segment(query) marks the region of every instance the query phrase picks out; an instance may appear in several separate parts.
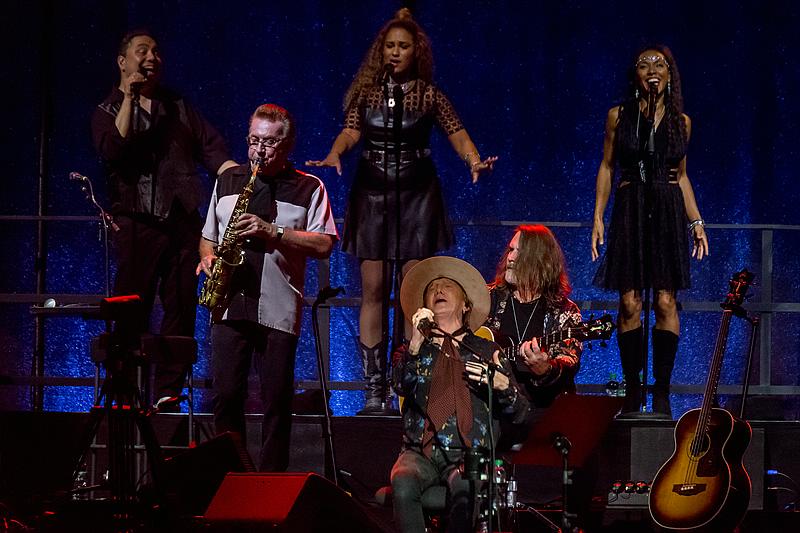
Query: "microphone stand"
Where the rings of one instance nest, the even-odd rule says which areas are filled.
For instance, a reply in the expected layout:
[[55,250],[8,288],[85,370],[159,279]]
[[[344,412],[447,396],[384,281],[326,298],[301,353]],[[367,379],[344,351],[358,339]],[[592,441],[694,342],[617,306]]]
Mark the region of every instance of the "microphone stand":
[[644,187],[643,197],[644,205],[643,236],[643,265],[644,275],[642,291],[644,291],[643,306],[644,313],[641,352],[642,375],[640,391],[640,409],[636,416],[644,418],[653,417],[655,413],[646,413],[647,397],[648,369],[648,353],[650,330],[650,316],[652,304],[652,266],[651,262],[652,214],[652,181],[655,175],[656,167],[655,140],[655,124],[657,100],[657,88],[656,84],[650,84],[648,93],[647,120],[649,127],[649,132],[644,154],[647,164],[643,166],[646,171],[641,173]]
[[326,476],[333,481],[336,486],[339,486],[338,469],[337,469],[334,445],[332,425],[332,417],[328,401],[329,390],[328,386],[327,373],[325,370],[321,344],[320,339],[319,322],[317,313],[320,306],[325,304],[328,299],[336,296],[344,291],[341,287],[331,288],[329,285],[320,290],[315,301],[312,306],[312,322],[314,333],[318,372],[319,379],[323,397],[325,424],[323,428],[324,437],[326,445],[326,462]]
[[[389,319],[388,315],[393,284],[393,269],[389,259],[388,241],[389,235],[389,209],[388,142],[390,130],[389,121],[392,101],[389,94],[389,69],[385,67],[381,78],[384,101],[386,106],[384,115],[383,164],[383,236],[381,248],[382,270],[383,281],[382,286],[382,302],[381,315],[383,362],[388,374],[389,351]],[[382,404],[385,412],[388,393],[388,386],[383,392]]]
[[[480,360],[480,362],[487,365],[487,404],[489,416],[487,431],[489,439],[490,463],[488,470],[488,532],[494,531],[492,530],[495,495],[495,470],[496,450],[494,439],[493,414],[493,389],[492,385],[498,366],[492,361],[488,361],[484,360],[479,352],[467,344],[460,341],[451,334],[442,330],[437,324],[431,322],[430,332],[436,331],[438,334],[465,349]],[[420,330],[428,342],[432,342],[430,333]]]
[[[381,251],[383,284],[382,282],[381,336],[384,353],[382,354],[384,365],[388,372],[390,364],[390,356],[389,343],[390,337],[388,316],[392,291],[395,284],[395,275],[396,265],[399,255],[399,246],[395,250],[395,259],[390,262],[388,245],[389,239],[389,174],[389,149],[388,142],[391,137],[390,114],[400,100],[400,128],[402,128],[402,87],[400,98],[396,98],[396,90],[389,94],[389,81],[395,66],[390,64],[384,66],[378,81],[382,88],[385,107],[383,118],[383,211],[382,215],[383,225]],[[388,415],[397,413],[388,406],[389,388],[387,385],[382,400],[382,414]],[[395,205],[397,225],[396,234],[397,243],[399,243],[399,183],[395,189],[398,196],[395,201]],[[400,295],[396,295],[394,308],[395,325],[397,322]],[[399,177],[399,151],[397,159],[396,172]],[[392,121],[397,122],[395,113]]]
[[394,111],[393,115],[393,125],[395,156],[395,201],[394,205],[395,213],[395,252],[394,257],[392,283],[395,290],[395,296],[393,309],[394,325],[393,346],[397,346],[402,340],[403,325],[402,312],[398,291],[399,287],[398,281],[401,273],[400,255],[401,245],[400,247],[401,229],[400,182],[401,166],[403,117],[404,113],[404,96],[403,87],[398,83],[393,88]]
[[85,194],[88,201],[97,209],[101,222],[101,228],[104,247],[104,293],[106,297],[110,296],[110,269],[109,236],[109,227],[115,232],[121,230],[115,222],[113,218],[102,206],[95,198],[91,181],[88,177],[72,172],[69,178],[80,182],[81,191]]

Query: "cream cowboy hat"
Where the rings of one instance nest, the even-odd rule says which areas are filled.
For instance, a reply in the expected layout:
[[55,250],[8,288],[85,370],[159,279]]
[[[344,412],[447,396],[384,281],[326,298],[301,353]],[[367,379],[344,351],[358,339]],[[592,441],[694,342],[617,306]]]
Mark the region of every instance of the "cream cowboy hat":
[[484,324],[490,310],[490,295],[484,279],[478,270],[467,262],[453,257],[437,256],[420,261],[404,276],[400,292],[400,300],[403,311],[408,320],[419,308],[424,307],[424,292],[427,286],[434,280],[440,278],[448,278],[458,283],[463,289],[472,305],[468,326],[474,331]]

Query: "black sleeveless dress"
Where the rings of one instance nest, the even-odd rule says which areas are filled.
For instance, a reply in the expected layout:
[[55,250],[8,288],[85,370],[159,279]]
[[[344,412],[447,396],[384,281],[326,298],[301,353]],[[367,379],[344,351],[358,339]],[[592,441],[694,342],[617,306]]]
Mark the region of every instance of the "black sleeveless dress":
[[[605,253],[593,282],[597,286],[622,292],[647,288],[676,291],[690,287],[689,266],[689,236],[687,230],[687,217],[681,190],[677,183],[678,166],[686,152],[686,137],[681,123],[682,117],[666,116],[655,131],[655,151],[652,159],[647,150],[649,127],[643,116],[639,117],[637,103],[621,107],[617,128],[615,152],[618,163],[620,177],[617,186]],[[668,141],[668,129],[680,140],[670,147]]]
[[[403,119],[400,137],[401,151],[399,177],[396,170],[395,139],[393,128],[393,111],[389,111],[379,86],[367,87],[355,99],[345,115],[345,127],[361,131],[364,142],[346,212],[343,235],[343,250],[362,259],[398,259],[402,261],[425,258],[450,247],[453,242],[453,234],[443,201],[440,185],[433,162],[430,157],[429,140],[433,125],[438,125],[447,136],[460,130],[463,126],[448,99],[434,86],[417,79],[405,92],[403,102]],[[384,216],[384,156],[388,162],[388,205]],[[400,237],[399,258],[396,257],[396,208],[400,213]],[[388,114],[389,132],[388,137],[384,127],[384,118]],[[396,185],[399,181],[399,201],[397,201]],[[384,228],[384,217],[388,220],[388,228]]]

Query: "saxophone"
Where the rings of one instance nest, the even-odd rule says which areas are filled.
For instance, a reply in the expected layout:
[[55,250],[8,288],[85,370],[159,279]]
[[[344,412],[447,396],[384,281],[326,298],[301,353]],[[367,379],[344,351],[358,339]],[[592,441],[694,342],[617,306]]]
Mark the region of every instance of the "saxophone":
[[206,277],[202,287],[198,303],[211,311],[211,322],[218,322],[222,317],[227,307],[231,278],[235,268],[243,263],[245,258],[245,253],[240,244],[237,233],[234,228],[241,215],[245,213],[253,193],[255,181],[261,164],[260,158],[251,163],[252,172],[249,180],[239,195],[227,225],[221,243],[215,247],[215,254],[217,258],[213,265],[211,275]]

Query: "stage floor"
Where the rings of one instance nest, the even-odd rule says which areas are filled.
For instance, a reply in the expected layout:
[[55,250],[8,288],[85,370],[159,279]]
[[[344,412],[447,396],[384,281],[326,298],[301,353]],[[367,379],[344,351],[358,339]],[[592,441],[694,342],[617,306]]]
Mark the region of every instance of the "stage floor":
[[[36,523],[44,511],[51,509],[72,485],[72,472],[83,445],[88,418],[86,413],[59,413],[1,412],[0,420],[0,512],[17,517],[27,523]],[[590,530],[603,531],[643,531],[650,527],[645,499],[623,495],[608,505],[610,487],[616,481],[651,481],[655,472],[672,451],[674,421],[631,421],[615,420],[586,467],[585,490],[592,493]],[[797,489],[783,476],[765,474],[769,470],[776,470],[795,480],[800,480],[800,455],[796,452],[800,438],[800,422],[752,421],[753,439],[745,456],[745,465],[754,485],[750,506],[741,531],[755,531],[781,524],[796,531],[798,513],[786,511],[797,495],[781,487]],[[368,506],[375,491],[388,483],[390,469],[399,451],[401,428],[400,417],[333,417],[333,428],[337,465],[352,494],[383,529],[391,530],[391,510]],[[561,490],[559,468],[514,465],[519,487],[518,500],[534,507],[557,521]],[[324,473],[323,416],[297,414],[294,418],[290,471]],[[178,447],[187,445],[188,417],[184,414],[162,414],[154,418],[153,427],[165,456],[186,453]],[[260,438],[260,420],[258,415],[248,415],[247,452],[257,458]],[[212,438],[212,425],[210,414],[195,415],[195,439],[201,444]],[[106,468],[105,449],[98,449],[96,469],[98,477]],[[521,523],[528,524],[523,531],[537,531],[537,520],[523,513]]]

